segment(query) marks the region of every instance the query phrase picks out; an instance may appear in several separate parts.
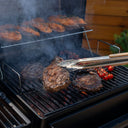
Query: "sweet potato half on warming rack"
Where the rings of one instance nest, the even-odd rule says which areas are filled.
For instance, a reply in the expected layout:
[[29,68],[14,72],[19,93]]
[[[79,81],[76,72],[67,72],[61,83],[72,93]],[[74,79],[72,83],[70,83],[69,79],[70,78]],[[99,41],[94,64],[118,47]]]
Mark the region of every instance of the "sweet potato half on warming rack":
[[36,31],[30,27],[26,25],[27,26],[17,26],[17,28],[23,35],[28,36],[40,36],[40,33],[37,31]]
[[22,34],[21,36],[20,32],[16,31],[1,31],[0,34],[0,38],[6,41],[13,42],[20,41],[22,38]]

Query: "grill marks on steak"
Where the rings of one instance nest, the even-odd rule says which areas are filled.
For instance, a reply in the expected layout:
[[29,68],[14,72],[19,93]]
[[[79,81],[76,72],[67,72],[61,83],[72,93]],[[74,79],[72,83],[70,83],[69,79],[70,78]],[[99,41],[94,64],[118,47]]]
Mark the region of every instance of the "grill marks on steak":
[[54,60],[49,66],[44,69],[43,74],[43,85],[45,90],[52,92],[56,92],[60,90],[65,89],[69,86],[70,82],[70,76],[69,72],[65,69],[60,67],[60,66],[57,65],[58,62],[61,61],[61,58],[58,58]]
[[80,89],[80,90],[84,90],[88,91],[93,92],[99,91],[103,86],[101,82],[101,80],[99,76],[95,73],[91,74],[93,73],[89,74],[78,74],[75,79],[74,81],[73,79],[73,86]]
[[43,67],[41,63],[36,63],[32,64],[29,64],[25,66],[21,72],[22,78],[27,80],[30,79],[40,79],[40,81],[42,77]]

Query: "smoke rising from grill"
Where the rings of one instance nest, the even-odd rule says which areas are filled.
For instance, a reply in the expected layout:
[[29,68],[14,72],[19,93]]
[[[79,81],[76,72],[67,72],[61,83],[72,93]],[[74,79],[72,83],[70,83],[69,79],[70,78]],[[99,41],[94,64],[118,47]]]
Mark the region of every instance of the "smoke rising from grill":
[[[5,24],[9,22],[16,25],[23,22],[24,21],[30,20],[37,17],[41,17],[45,19],[45,21],[48,16],[61,14],[63,15],[72,16],[74,15],[82,17],[84,16],[84,12],[82,15],[81,11],[81,7],[82,5],[81,1],[76,0],[77,2],[72,1],[74,0],[70,0],[67,4],[67,1],[63,0],[59,1],[61,0],[18,0],[20,1],[14,0],[6,0],[6,2],[4,1],[5,0],[0,0],[1,3],[0,8],[0,10],[2,5],[4,10],[6,12],[4,13],[1,21]],[[77,36],[78,35],[70,37],[69,37],[46,41],[40,42],[36,42],[29,45],[25,45],[11,48],[5,49],[4,48],[5,53],[13,52],[14,53],[13,55],[15,56],[7,56],[6,60],[9,62],[16,64],[21,64],[21,65],[25,62],[39,61],[43,63],[44,63],[48,60],[50,60],[54,59],[54,57],[58,55],[59,52],[65,49],[74,49],[78,47],[81,42]],[[49,35],[41,34],[43,35],[39,38],[31,37],[27,38],[23,36],[22,42],[33,41],[33,40],[44,39],[48,37],[49,37]],[[56,36],[57,33],[54,32],[53,31],[52,36]],[[5,22],[5,19],[8,19],[7,22]],[[16,43],[14,42],[13,42],[9,44],[11,44]],[[5,2],[6,3],[6,7],[5,4]],[[17,42],[17,43],[21,43],[19,42]],[[2,1],[3,1],[3,5],[2,2]],[[1,12],[0,15],[2,14]],[[66,33],[61,33],[64,34]],[[19,55],[18,53],[19,51]]]
[[36,15],[36,8],[37,10],[36,4],[36,0],[31,0],[31,2],[28,0],[20,0],[19,2],[18,0],[20,7],[21,5],[21,8],[23,11],[25,17],[31,17],[32,15],[32,17]]

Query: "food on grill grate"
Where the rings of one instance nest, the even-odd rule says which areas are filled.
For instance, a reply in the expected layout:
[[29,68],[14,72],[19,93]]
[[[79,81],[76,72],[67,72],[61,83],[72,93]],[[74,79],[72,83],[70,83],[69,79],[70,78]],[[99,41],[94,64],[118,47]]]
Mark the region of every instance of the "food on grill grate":
[[52,30],[48,25],[48,23],[42,23],[36,22],[32,22],[32,24],[31,25],[36,28],[40,31],[46,33],[51,33],[52,31]]
[[[102,78],[104,80],[108,80],[113,79],[113,74],[110,73],[106,71],[106,69],[99,67],[101,68],[96,68],[94,69],[98,72],[97,73],[101,79]],[[110,70],[113,70],[113,66],[108,66],[108,70],[110,67]]]
[[22,34],[21,36],[20,32],[16,31],[10,31],[4,30],[6,31],[0,32],[0,38],[5,40],[8,41],[15,41],[13,42],[17,41],[20,41],[22,38]]
[[68,17],[59,15],[57,16],[51,16],[47,19],[49,19],[49,21],[59,23],[63,25],[68,27],[69,26],[76,26],[76,27],[81,24],[86,24],[86,22],[81,18],[73,16],[75,17]]
[[37,31],[36,31],[28,26],[17,26],[17,29],[19,29],[23,35],[28,36],[40,36],[40,33]]
[[43,19],[41,18],[35,18],[37,19],[33,19],[31,22],[31,25],[36,28],[40,31],[46,33],[51,33],[52,31],[52,30],[48,25],[48,23],[45,23]]
[[74,17],[76,16],[69,18],[74,21],[76,24],[76,25],[80,24],[78,25],[82,24],[86,24],[86,23],[82,18],[78,17]]
[[28,25],[33,27],[37,29],[42,32],[47,33],[51,33],[52,31],[52,30],[48,25],[48,23],[42,22],[45,20],[38,18],[34,19],[33,19],[30,21],[23,22],[22,26],[23,25]]
[[62,58],[58,56],[56,57],[55,57],[53,61],[52,60],[51,64],[55,64],[59,63],[63,61],[63,58]]
[[65,31],[65,27],[59,24],[55,23],[51,23],[53,22],[49,23],[48,22],[49,27],[53,30],[59,32],[64,32]]
[[45,90],[52,92],[56,92],[60,90],[65,89],[69,86],[70,82],[70,76],[69,72],[65,69],[58,66],[57,63],[63,60],[60,58],[56,58],[49,66],[44,69],[43,74],[43,85]]
[[48,17],[48,20],[51,22],[55,22],[59,23],[62,19],[66,18],[66,16],[58,15],[55,15]]
[[78,55],[74,52],[69,51],[67,50],[63,50],[65,51],[61,51],[59,54],[59,56],[63,58],[64,59],[79,59],[79,55]]
[[8,30],[12,30],[16,29],[16,26],[12,24],[4,24],[6,25],[1,25],[0,27],[0,31]]
[[50,20],[48,21],[59,23],[66,26],[72,26],[77,24],[71,19],[65,16],[52,16],[48,18]]
[[21,74],[22,78],[27,80],[28,78],[28,80],[31,79],[42,79],[42,76],[43,68],[42,64],[38,63],[33,63],[35,64],[29,64],[23,68],[23,71],[22,69]]
[[46,21],[42,18],[38,17],[39,18],[32,19],[32,22],[37,22],[42,23]]
[[73,86],[80,89],[80,90],[84,90],[88,91],[93,92],[99,91],[103,86],[101,82],[101,78],[95,73],[90,73],[88,74],[82,73],[78,74],[77,74],[75,79],[74,79],[72,83],[73,83]]

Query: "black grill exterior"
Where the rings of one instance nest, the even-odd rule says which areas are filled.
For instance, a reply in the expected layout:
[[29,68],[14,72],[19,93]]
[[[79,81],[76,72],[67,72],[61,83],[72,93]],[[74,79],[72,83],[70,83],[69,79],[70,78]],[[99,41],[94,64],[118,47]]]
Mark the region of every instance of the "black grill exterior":
[[19,109],[10,101],[4,93],[0,91],[0,127],[3,128],[16,128],[14,127],[22,128],[29,127],[30,123],[30,121],[22,114],[21,116],[21,113]]
[[[127,107],[128,107],[127,101],[128,97],[128,69],[122,66],[115,67],[113,72],[114,78],[111,80],[106,81],[102,80],[103,87],[100,91],[96,92],[88,92],[77,89],[70,85],[67,89],[54,93],[47,92],[43,89],[43,85],[41,81],[35,80],[28,81],[24,82],[20,76],[21,71],[20,66],[24,63],[24,59],[28,64],[32,61],[36,62],[40,60],[44,65],[44,67],[50,64],[52,59],[56,56],[60,56],[59,52],[66,49],[77,54],[80,58],[87,57],[91,57],[90,51],[81,48],[82,44],[83,32],[73,35],[72,33],[83,31],[83,25],[82,28],[75,28],[75,30],[68,30],[62,34],[58,33],[47,34],[41,33],[41,38],[23,38],[21,42],[17,42],[16,46],[11,48],[7,46],[14,44],[12,43],[1,40],[1,44],[3,49],[0,49],[0,53],[10,53],[5,55],[1,55],[1,65],[3,76],[0,87],[6,94],[16,105],[31,121],[31,128],[73,128],[97,127],[115,118],[124,114],[128,111]],[[21,23],[24,21],[30,20],[37,17],[41,17],[45,19],[49,16],[59,14],[69,16],[78,16],[84,19],[85,13],[86,0],[71,0],[68,2],[64,0],[54,0],[54,2],[50,0],[37,0],[35,5],[37,6],[37,13],[33,15],[33,4],[31,4],[30,8],[23,9],[21,4],[20,4],[15,0],[10,4],[10,0],[0,0],[0,13],[1,20],[0,25],[11,23],[16,25]],[[9,127],[15,127],[20,128],[25,127],[29,127],[24,120],[19,117],[9,106],[9,99],[1,97],[0,100],[0,127],[4,128]],[[24,43],[28,42],[28,45],[24,45],[17,47],[20,43],[26,44]],[[64,59],[70,59],[64,55]],[[41,56],[37,54],[34,54],[41,52]],[[4,8],[5,5],[10,8]],[[29,41],[33,41],[33,43],[29,43]],[[98,55],[92,54],[96,57]],[[12,15],[9,18],[8,15]],[[40,40],[44,38],[44,41]],[[52,48],[52,51],[48,50]],[[76,73],[70,73],[73,75]],[[71,43],[73,45],[68,45]],[[75,50],[70,49],[74,48]],[[50,51],[51,53],[46,52]],[[51,38],[48,40],[46,39]]]
[[[14,97],[17,95],[17,98],[15,98],[18,102],[22,102],[22,108],[27,108],[29,112],[27,115],[30,119],[29,115],[33,115],[39,124],[38,128],[39,127],[44,127],[48,126],[47,121],[50,122],[56,119],[61,119],[64,115],[68,114],[67,115],[71,114],[76,111],[95,103],[120,93],[127,90],[128,88],[128,74],[127,76],[128,69],[122,66],[117,66],[119,67],[115,67],[114,71],[112,71],[113,76],[115,77],[111,80],[107,80],[109,81],[102,80],[103,87],[100,91],[96,92],[92,92],[80,91],[81,90],[75,88],[71,85],[66,89],[55,93],[51,93],[44,90],[41,81],[28,81],[23,84],[21,88],[20,89],[18,81],[14,78],[14,77],[7,67],[5,68],[4,73],[4,79],[3,84],[13,93]],[[102,120],[100,124],[99,122],[99,125],[103,123]],[[111,103],[111,106],[113,106],[113,103]],[[31,119],[35,122],[35,120]],[[122,94],[125,95],[126,97],[126,94]]]

